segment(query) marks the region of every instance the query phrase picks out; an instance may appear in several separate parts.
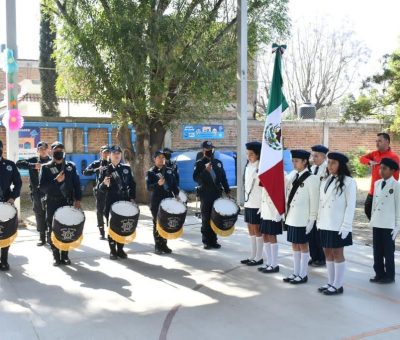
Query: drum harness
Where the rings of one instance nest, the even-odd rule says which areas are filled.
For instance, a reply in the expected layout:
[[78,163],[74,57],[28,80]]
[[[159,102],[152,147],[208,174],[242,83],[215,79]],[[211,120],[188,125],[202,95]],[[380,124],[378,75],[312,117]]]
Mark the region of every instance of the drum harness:
[[129,188],[128,190],[124,189],[123,181],[125,184],[125,175],[123,179],[122,180],[118,172],[112,163],[110,163],[107,169],[107,174],[106,174],[109,178],[109,176],[113,177],[123,198],[126,200],[129,200]]

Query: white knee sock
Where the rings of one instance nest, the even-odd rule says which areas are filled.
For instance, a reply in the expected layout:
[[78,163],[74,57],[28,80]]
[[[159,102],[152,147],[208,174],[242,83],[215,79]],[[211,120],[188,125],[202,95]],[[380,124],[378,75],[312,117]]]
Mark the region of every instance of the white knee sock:
[[300,268],[301,252],[299,251],[294,251],[293,253],[293,257],[294,265],[293,274],[297,276],[300,275]]
[[328,283],[329,285],[333,285],[335,276],[335,265],[333,261],[326,261],[326,265],[328,273]]
[[264,243],[264,249],[265,263],[266,265],[270,265],[271,257],[271,245],[268,241],[268,243]]
[[345,267],[345,261],[344,261],[340,263],[334,263],[335,271],[335,277],[334,281],[333,286],[338,289],[342,287],[343,286]]
[[256,237],[255,235],[251,235],[250,237],[251,245],[251,256],[250,254],[249,260],[254,260],[254,259],[256,255]]
[[308,273],[308,264],[310,257],[309,252],[305,253],[302,252],[301,255],[301,260],[300,275],[303,279]]
[[260,237],[256,237],[256,252],[254,260],[257,261],[261,260],[263,256],[263,245],[264,243],[263,238],[261,235]]
[[276,267],[278,264],[278,243],[271,243],[271,259],[270,264],[272,267]]

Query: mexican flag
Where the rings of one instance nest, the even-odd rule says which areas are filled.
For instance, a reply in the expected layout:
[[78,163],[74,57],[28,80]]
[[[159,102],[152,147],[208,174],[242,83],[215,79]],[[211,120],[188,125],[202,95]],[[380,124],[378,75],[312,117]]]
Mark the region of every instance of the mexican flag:
[[282,214],[285,212],[285,205],[283,151],[281,129],[281,119],[282,113],[287,109],[288,105],[282,91],[281,57],[287,45],[281,45],[273,44],[272,47],[275,54],[275,60],[270,93],[266,115],[266,120],[263,134],[259,170],[259,178],[262,185],[267,191],[279,213]]

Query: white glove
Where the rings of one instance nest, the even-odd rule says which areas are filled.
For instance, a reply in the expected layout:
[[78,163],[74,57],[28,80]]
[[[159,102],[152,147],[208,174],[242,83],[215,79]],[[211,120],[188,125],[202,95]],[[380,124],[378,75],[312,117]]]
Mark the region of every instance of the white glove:
[[312,230],[314,226],[315,220],[310,220],[307,225],[306,228],[306,234],[309,234]]
[[393,242],[396,238],[399,232],[399,227],[395,227],[392,231],[391,233],[392,237]]
[[277,214],[275,218],[274,219],[275,222],[279,222],[282,221],[282,217],[283,218],[281,214]]
[[341,235],[341,239],[344,239],[342,240],[346,239],[349,234],[349,231],[342,229],[337,233],[340,235]]

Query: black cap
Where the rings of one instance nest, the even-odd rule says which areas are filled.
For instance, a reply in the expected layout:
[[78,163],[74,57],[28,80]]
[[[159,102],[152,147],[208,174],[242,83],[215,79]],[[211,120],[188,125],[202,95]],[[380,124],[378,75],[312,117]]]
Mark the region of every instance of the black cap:
[[161,151],[163,151],[163,153],[171,153],[172,155],[173,152],[174,151],[169,148],[165,148]]
[[154,152],[153,157],[154,158],[158,157],[160,155],[164,155],[164,150],[158,150]]
[[253,151],[258,155],[260,154],[262,145],[261,143],[257,141],[253,141],[253,142],[246,143],[246,149],[249,150]]
[[329,149],[323,145],[315,145],[311,147],[311,150],[315,152],[318,152],[326,154],[329,152]]
[[110,152],[110,146],[108,145],[103,145],[100,149],[101,152]]
[[120,146],[118,145],[115,145],[111,146],[111,147],[109,151],[112,153],[118,153],[116,152],[122,153],[122,150]]
[[213,149],[214,147],[214,146],[211,141],[204,141],[201,145],[202,148],[205,149]]
[[390,168],[391,169],[396,171],[399,170],[399,166],[398,162],[397,162],[390,158],[382,158],[380,164],[382,164]]
[[60,142],[58,141],[56,141],[52,143],[51,148],[53,150],[57,148],[61,148],[64,149],[64,145]]
[[302,159],[306,159],[306,160],[310,158],[311,153],[305,150],[299,149],[295,150],[291,150],[292,159],[293,158]]
[[337,152],[329,152],[328,155],[328,159],[336,160],[340,162],[341,163],[347,163],[349,160],[349,158],[345,155],[343,153]]
[[1,140],[0,141],[0,148],[2,149],[3,148],[3,144]]
[[46,148],[48,148],[48,144],[47,143],[43,141],[39,141],[37,145],[37,149],[42,148],[48,149]]

